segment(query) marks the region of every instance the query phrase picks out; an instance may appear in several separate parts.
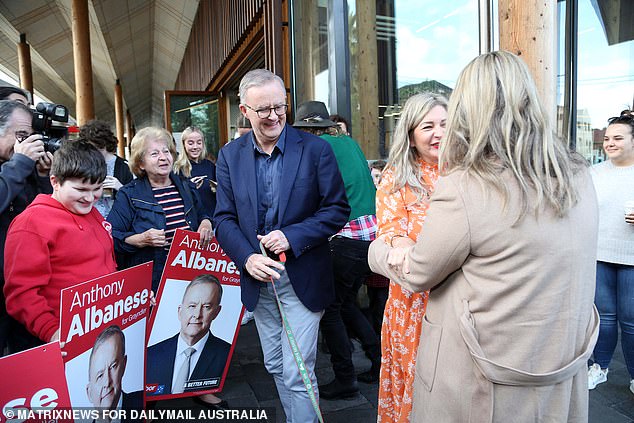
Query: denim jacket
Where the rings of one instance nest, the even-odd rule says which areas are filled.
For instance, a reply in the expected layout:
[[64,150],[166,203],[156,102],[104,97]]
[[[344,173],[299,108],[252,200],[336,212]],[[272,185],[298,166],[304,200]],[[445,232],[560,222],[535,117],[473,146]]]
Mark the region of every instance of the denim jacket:
[[[138,248],[125,242],[126,238],[132,235],[142,233],[149,229],[165,229],[166,221],[164,211],[154,198],[148,177],[143,177],[134,180],[120,189],[107,219],[112,225],[112,233],[120,267],[126,268],[150,261],[154,261],[152,285],[152,289],[156,292],[167,256],[167,250],[162,247],[148,247]],[[211,219],[210,211],[204,210],[203,204],[193,184],[189,181],[171,172],[170,178],[180,194],[184,204],[185,217],[191,229],[195,231],[203,219]]]

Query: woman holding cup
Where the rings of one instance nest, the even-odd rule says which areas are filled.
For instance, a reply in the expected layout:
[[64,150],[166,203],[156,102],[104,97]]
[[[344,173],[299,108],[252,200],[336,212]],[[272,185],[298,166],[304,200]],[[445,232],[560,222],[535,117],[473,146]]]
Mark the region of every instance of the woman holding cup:
[[634,116],[632,111],[626,109],[620,116],[609,119],[604,138],[603,146],[608,160],[593,166],[593,179],[598,197],[599,211],[599,226],[597,260],[597,275],[595,303],[600,315],[600,328],[598,340],[593,352],[594,362],[588,371],[588,388],[593,389],[599,384],[607,381],[608,368],[617,344],[618,334],[617,323],[621,329],[621,342],[626,364],[630,377],[629,389],[634,395],[634,134]]

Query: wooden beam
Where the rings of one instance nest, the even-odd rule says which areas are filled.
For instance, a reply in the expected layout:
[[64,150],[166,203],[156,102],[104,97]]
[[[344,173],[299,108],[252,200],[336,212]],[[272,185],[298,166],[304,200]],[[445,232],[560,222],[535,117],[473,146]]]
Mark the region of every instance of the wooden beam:
[[34,102],[34,98],[32,70],[30,51],[30,47],[26,40],[26,34],[20,34],[20,41],[17,46],[18,53],[18,57],[20,85],[21,88],[31,93],[31,101]]
[[379,157],[378,110],[378,76],[377,53],[376,24],[376,5],[375,1],[356,0],[357,21],[363,23],[358,26],[358,84],[361,132],[357,138],[367,158]]
[[528,66],[535,81],[542,100],[549,113],[552,122],[556,122],[556,106],[557,102],[556,87],[557,62],[556,58],[558,33],[557,28],[557,0],[499,0],[499,7],[500,49],[512,52],[522,58]]
[[88,0],[72,0],[72,28],[73,50],[75,82],[76,100],[76,117],[78,125],[82,125],[94,118],[94,102],[90,40],[89,25]]

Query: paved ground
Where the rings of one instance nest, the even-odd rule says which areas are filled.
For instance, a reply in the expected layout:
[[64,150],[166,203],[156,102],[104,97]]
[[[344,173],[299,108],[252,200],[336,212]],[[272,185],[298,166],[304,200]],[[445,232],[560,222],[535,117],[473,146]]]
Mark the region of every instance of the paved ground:
[[[254,323],[250,322],[241,329],[222,397],[235,407],[276,407],[276,422],[284,423],[282,411],[273,380],[264,369],[259,341]],[[619,345],[609,376],[608,382],[600,385],[590,393],[590,423],[634,423],[634,396],[628,389],[629,379],[625,368],[622,354]],[[360,395],[352,399],[334,401],[322,400],[320,405],[326,423],[371,423],[376,421],[376,410],[378,390],[378,384],[369,385],[360,383]],[[328,383],[333,377],[328,355],[319,351],[316,372],[320,383]],[[363,354],[359,345],[355,343],[356,347],[354,358],[358,373],[369,369],[370,363]],[[189,400],[162,401],[157,407],[173,408],[182,407],[199,408]]]

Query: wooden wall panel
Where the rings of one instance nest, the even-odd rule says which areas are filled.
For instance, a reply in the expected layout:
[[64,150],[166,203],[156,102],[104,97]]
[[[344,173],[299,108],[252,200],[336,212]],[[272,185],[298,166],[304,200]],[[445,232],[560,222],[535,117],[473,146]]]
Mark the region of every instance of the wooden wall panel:
[[240,48],[241,44],[251,36],[254,28],[262,25],[262,19],[266,0],[201,0],[197,14],[194,20],[188,45],[185,52],[175,86],[175,90],[205,90],[209,88],[213,79],[222,69],[226,61]]

